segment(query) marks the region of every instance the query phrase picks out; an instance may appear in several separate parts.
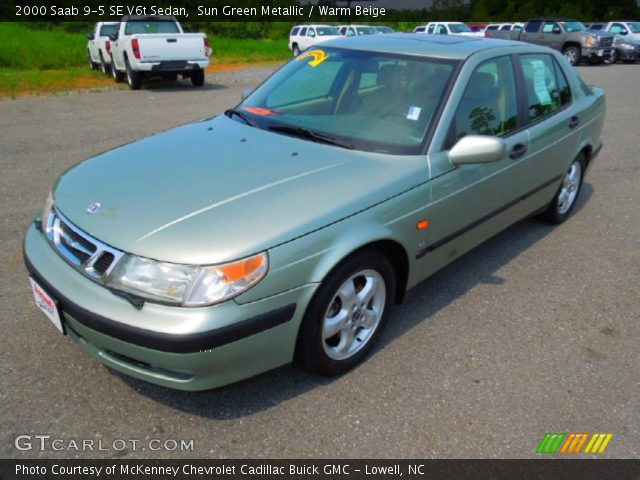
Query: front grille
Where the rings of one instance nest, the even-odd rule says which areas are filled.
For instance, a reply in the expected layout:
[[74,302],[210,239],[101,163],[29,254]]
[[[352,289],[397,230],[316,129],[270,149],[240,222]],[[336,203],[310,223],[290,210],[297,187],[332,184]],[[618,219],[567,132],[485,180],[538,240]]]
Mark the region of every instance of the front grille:
[[599,37],[599,41],[598,43],[599,47],[611,47],[613,43],[613,37]]
[[111,272],[124,253],[94,238],[80,229],[67,219],[60,212],[53,208],[49,214],[46,224],[46,236],[58,254],[69,263],[86,276],[99,281],[105,279]]

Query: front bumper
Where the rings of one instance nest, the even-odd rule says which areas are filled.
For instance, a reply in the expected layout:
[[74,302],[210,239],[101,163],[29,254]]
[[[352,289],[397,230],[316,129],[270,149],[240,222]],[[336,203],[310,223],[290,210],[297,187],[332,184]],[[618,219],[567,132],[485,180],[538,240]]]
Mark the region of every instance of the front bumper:
[[610,58],[613,51],[613,47],[582,47],[582,56],[591,59],[600,59],[604,60]]
[[86,278],[69,266],[51,247],[41,233],[32,225],[26,233],[24,247],[25,262],[32,277],[59,302],[63,322],[69,335],[90,354],[115,370],[146,381],[181,390],[202,390],[214,388],[238,381],[291,362],[294,352],[298,329],[305,308],[315,290],[315,285],[304,286],[284,293],[242,305],[229,301],[211,307],[187,308],[146,303],[141,310],[137,310],[125,300]]

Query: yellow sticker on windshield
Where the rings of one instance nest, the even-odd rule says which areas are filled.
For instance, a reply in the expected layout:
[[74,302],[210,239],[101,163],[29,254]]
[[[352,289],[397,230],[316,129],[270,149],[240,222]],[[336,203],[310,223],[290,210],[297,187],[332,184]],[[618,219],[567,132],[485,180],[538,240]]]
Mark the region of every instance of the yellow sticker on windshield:
[[316,67],[329,58],[329,57],[323,50],[315,49],[317,50],[312,50],[304,53],[300,55],[296,58],[296,61],[300,61],[306,58],[311,58],[313,59],[307,63],[312,67]]

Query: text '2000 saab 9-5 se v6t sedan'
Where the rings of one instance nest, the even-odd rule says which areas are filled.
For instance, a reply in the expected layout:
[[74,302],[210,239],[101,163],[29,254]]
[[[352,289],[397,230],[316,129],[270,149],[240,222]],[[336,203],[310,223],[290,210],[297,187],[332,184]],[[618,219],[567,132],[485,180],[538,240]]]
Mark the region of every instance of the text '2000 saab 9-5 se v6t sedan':
[[101,362],[128,375],[177,389],[203,390],[234,382],[296,360],[320,374],[340,374],[362,361],[379,339],[394,303],[400,302],[411,287],[488,238],[524,217],[537,214],[556,224],[571,214],[586,172],[600,150],[606,98],[600,89],[587,86],[561,54],[544,47],[507,41],[420,35],[385,35],[333,40],[292,59],[234,108],[217,117],[183,126],[88,159],[63,174],[56,183],[41,215],[27,231],[24,249],[36,302],[56,326]]

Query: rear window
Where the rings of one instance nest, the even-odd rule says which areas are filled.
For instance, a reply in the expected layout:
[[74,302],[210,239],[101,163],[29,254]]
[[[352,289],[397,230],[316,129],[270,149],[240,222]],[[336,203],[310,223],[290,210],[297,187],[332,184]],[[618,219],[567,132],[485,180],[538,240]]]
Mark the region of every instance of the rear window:
[[140,34],[147,34],[180,33],[180,31],[176,23],[171,21],[132,21],[127,23],[125,30],[125,35]]
[[115,33],[117,29],[117,25],[113,24],[115,25],[105,25],[101,26],[99,35],[102,36],[109,36]]
[[529,21],[525,26],[525,31],[527,32],[534,33],[539,31],[542,23],[541,21]]

